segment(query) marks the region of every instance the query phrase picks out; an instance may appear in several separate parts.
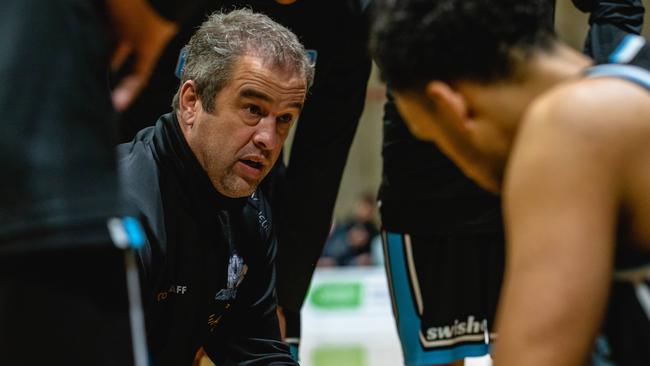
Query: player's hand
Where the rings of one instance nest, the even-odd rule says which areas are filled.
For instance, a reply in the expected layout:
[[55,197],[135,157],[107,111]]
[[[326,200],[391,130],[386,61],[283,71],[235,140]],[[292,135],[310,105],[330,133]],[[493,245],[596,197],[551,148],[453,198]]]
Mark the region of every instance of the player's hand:
[[112,95],[113,105],[117,111],[124,111],[133,101],[146,84],[161,53],[169,40],[174,36],[178,29],[175,23],[166,20],[156,13],[146,0],[108,0],[107,3],[112,31],[115,37],[116,46],[111,57],[111,68],[116,71],[129,56],[133,56],[133,67],[131,73],[125,76],[113,90]]

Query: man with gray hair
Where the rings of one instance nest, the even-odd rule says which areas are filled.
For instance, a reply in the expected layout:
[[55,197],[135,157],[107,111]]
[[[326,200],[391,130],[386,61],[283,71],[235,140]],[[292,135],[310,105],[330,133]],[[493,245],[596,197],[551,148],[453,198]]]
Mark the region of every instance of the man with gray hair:
[[189,42],[180,86],[173,100],[173,112],[160,117],[155,126],[140,131],[132,142],[119,146],[121,173],[128,197],[138,207],[145,228],[147,245],[140,252],[140,266],[144,282],[144,300],[149,344],[155,365],[190,365],[201,347],[216,364],[261,365],[295,365],[286,346],[281,342],[276,312],[274,255],[276,251],[276,242],[268,204],[257,188],[277,159],[290,128],[297,119],[313,77],[313,68],[304,49],[294,34],[266,16],[246,10],[237,10],[229,13],[215,13],[206,20]]

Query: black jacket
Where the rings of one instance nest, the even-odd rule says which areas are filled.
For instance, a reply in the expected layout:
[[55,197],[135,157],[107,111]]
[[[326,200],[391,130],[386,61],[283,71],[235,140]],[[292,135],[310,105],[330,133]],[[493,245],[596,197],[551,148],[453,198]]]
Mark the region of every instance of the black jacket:
[[142,130],[133,141],[118,146],[120,174],[128,197],[140,210],[148,241],[140,255],[149,346],[156,365],[190,365],[198,348],[203,347],[212,360],[219,364],[258,365],[295,365],[287,346],[281,343],[275,310],[276,305],[274,260],[276,249],[276,242],[271,223],[270,210],[264,198],[257,193],[248,198],[232,199],[222,196],[216,191],[184,139],[175,115],[168,114],[161,117],[154,126]]

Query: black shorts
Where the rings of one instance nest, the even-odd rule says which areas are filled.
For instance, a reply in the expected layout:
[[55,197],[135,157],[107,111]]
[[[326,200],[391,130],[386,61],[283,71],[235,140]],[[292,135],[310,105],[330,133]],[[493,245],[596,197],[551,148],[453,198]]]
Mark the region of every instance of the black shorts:
[[501,233],[485,234],[411,235],[383,231],[382,236],[393,309],[406,365],[446,364],[467,357],[477,357],[489,353],[491,341],[495,337],[493,326],[503,273],[504,257],[504,239]]

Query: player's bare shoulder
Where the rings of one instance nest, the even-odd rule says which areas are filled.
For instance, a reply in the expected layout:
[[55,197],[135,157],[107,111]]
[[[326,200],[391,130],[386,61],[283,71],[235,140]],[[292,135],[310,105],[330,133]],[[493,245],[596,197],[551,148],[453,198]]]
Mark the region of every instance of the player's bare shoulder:
[[522,124],[524,133],[529,125],[535,128],[558,129],[564,134],[578,138],[584,137],[594,141],[594,143],[605,142],[629,146],[635,141],[644,141],[646,146],[650,132],[650,94],[647,90],[632,82],[618,78],[606,77],[584,78],[563,83],[549,90],[534,101],[528,111]]
[[[549,155],[536,160],[543,160],[549,167],[549,171],[568,169],[582,177],[585,185],[593,185],[600,181],[618,201],[621,208],[626,211],[631,220],[628,234],[640,245],[650,248],[650,227],[644,223],[650,222],[650,138],[650,94],[648,90],[628,80],[608,77],[575,80],[559,85],[538,98],[529,109],[522,123],[512,163],[526,169],[526,161],[532,160],[530,151]],[[549,154],[548,149],[554,149]]]
[[650,96],[647,90],[632,82],[618,78],[604,77],[600,78],[583,78],[562,83],[546,92],[533,101],[524,116],[518,132],[514,151],[515,155],[529,149],[554,149],[564,154],[570,154],[577,149],[590,149],[594,159],[601,159],[603,165],[611,164],[620,165],[642,152],[650,155]]

